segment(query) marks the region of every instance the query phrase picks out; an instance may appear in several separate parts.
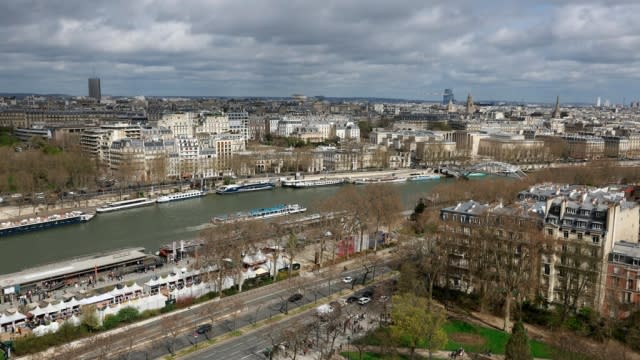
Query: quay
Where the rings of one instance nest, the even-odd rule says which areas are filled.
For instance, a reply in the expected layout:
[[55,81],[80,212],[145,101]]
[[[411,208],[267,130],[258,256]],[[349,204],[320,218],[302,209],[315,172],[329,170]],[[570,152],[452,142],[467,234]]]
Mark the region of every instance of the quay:
[[40,266],[9,274],[0,275],[0,304],[8,302],[15,303],[18,299],[29,300],[25,297],[33,298],[37,296],[41,300],[47,297],[49,292],[72,286],[71,293],[77,284],[95,284],[101,279],[120,276],[127,273],[161,266],[163,261],[156,257],[145,253],[143,247],[136,247],[81,257]]

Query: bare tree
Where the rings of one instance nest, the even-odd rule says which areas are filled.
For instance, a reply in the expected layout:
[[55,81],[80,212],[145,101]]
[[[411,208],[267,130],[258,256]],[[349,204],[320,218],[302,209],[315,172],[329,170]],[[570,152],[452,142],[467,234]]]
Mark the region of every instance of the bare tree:
[[176,340],[180,333],[180,330],[182,326],[182,317],[178,315],[173,315],[162,318],[160,322],[160,326],[166,335],[163,336],[164,341],[164,345],[166,349],[170,354],[175,355],[175,344]]

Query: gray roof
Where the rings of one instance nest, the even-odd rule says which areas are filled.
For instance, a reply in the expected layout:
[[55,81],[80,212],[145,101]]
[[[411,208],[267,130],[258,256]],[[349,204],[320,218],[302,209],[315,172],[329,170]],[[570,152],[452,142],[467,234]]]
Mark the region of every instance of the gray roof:
[[19,285],[32,283],[67,274],[72,274],[110,265],[143,258],[147,256],[144,252],[144,248],[131,248],[90,256],[82,257],[36,267],[10,274],[0,275],[0,288],[5,288]]
[[628,256],[635,258],[640,258],[640,244],[636,243],[633,243],[625,241],[619,241],[615,242],[612,250],[612,253],[622,254]]

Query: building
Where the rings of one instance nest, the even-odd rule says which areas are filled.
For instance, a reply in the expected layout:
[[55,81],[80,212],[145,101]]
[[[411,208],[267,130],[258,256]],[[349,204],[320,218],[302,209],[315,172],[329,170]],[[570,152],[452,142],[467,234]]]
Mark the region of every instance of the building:
[[455,99],[454,94],[452,89],[444,89],[442,104],[442,105],[446,105],[450,103],[455,103]]
[[612,317],[627,317],[633,309],[637,309],[637,307],[640,303],[640,244],[626,241],[619,241],[614,244],[612,251],[608,254],[606,288],[607,293],[603,307],[606,313]]
[[89,78],[88,81],[88,96],[100,102],[101,98],[101,88],[100,79],[98,78]]
[[[613,188],[598,188],[574,187],[567,193],[548,197],[545,203],[545,222],[544,229],[545,235],[555,240],[555,246],[542,259],[542,280],[540,285],[541,295],[550,303],[557,303],[576,308],[587,306],[601,310],[605,300],[605,291],[608,255],[613,249],[615,242],[622,241],[638,242],[638,234],[640,219],[638,203],[625,200],[624,191]],[[563,192],[558,185],[555,192]]]
[[229,128],[230,132],[235,134],[239,134],[243,136],[245,142],[247,142],[249,138],[249,114],[245,111],[240,112],[231,112],[227,113],[229,124]]
[[575,159],[597,159],[603,156],[605,151],[605,142],[601,137],[585,135],[569,135],[561,137],[566,146],[569,156]]
[[493,133],[487,137],[479,140],[477,155],[482,156],[489,157],[498,161],[513,162],[537,162],[547,160],[547,152],[544,146],[544,141],[538,140],[526,140],[524,135],[519,135],[503,133]]

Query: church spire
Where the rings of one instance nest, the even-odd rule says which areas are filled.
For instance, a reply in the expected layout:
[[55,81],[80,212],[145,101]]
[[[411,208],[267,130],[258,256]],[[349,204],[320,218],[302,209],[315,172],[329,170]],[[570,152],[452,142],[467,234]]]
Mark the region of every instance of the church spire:
[[552,118],[560,118],[561,116],[559,100],[559,96],[557,96],[556,103],[553,111],[551,115],[552,115]]

